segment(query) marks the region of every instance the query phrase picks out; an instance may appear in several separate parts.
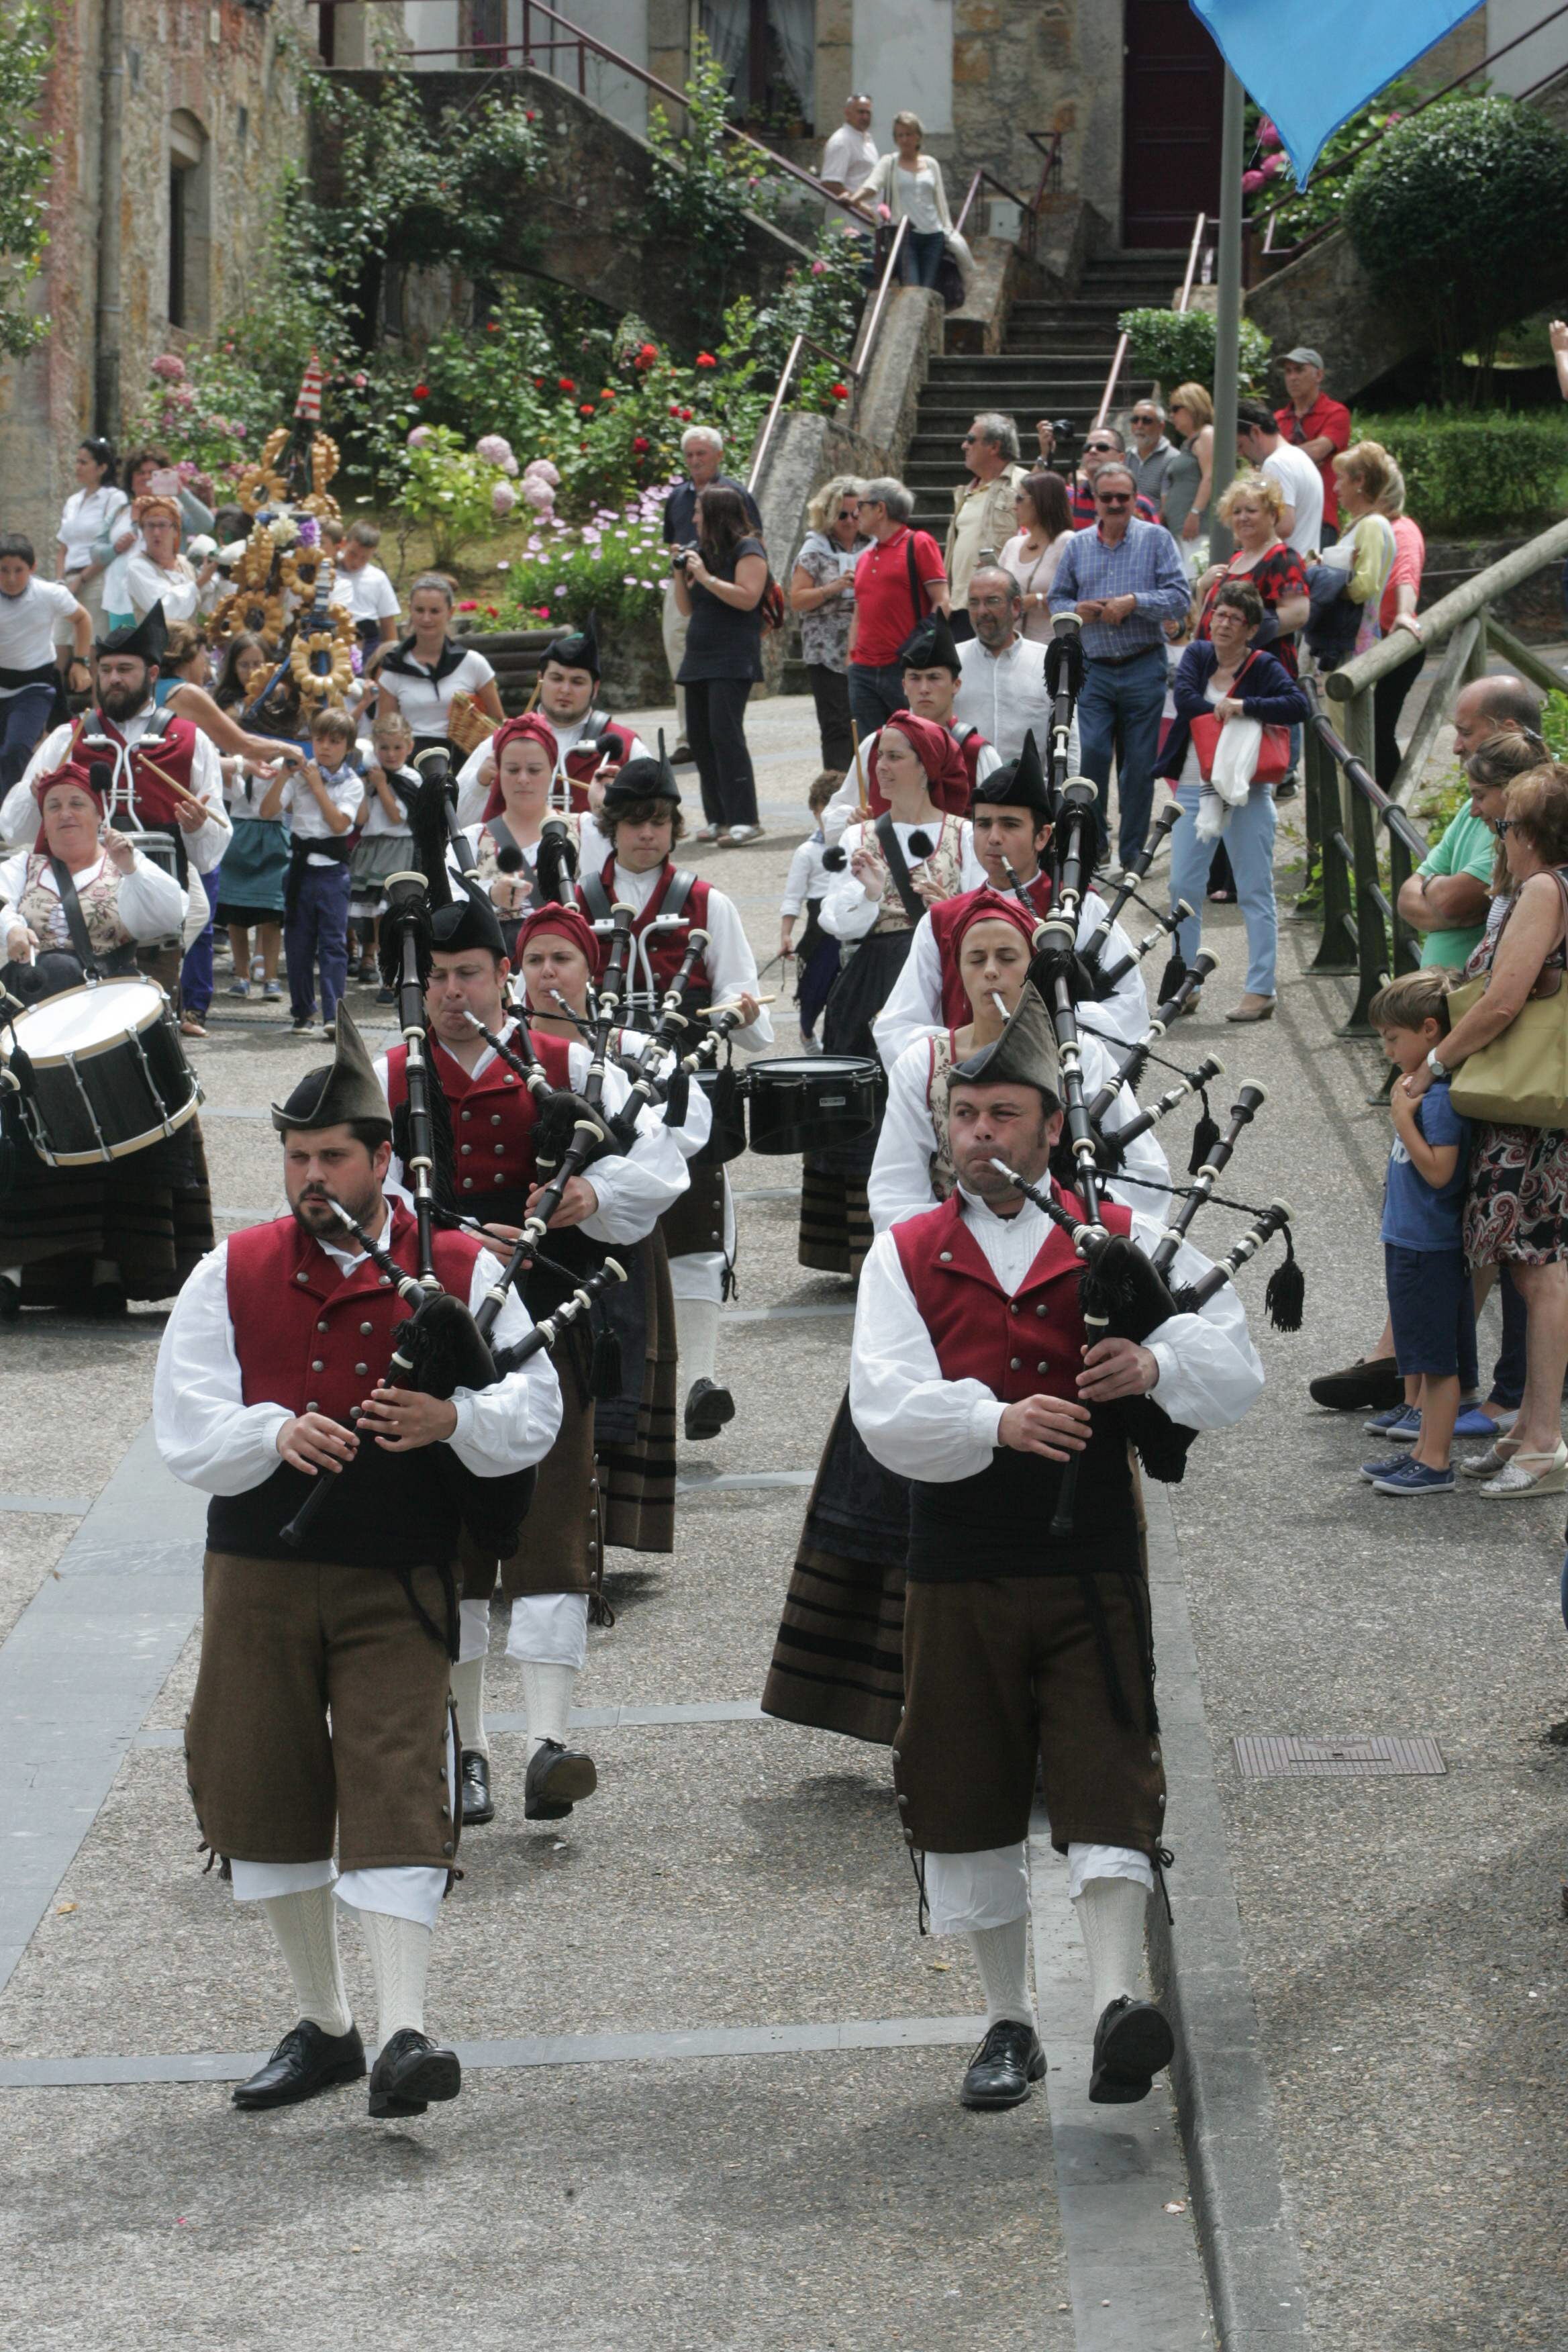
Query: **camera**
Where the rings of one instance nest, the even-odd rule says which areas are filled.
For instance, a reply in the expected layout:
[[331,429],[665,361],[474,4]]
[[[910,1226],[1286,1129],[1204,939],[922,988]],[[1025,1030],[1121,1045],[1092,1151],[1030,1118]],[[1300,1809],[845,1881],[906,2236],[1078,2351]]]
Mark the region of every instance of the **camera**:
[[671,560],[674,565],[684,572],[689,565],[694,551],[689,547],[675,550]]

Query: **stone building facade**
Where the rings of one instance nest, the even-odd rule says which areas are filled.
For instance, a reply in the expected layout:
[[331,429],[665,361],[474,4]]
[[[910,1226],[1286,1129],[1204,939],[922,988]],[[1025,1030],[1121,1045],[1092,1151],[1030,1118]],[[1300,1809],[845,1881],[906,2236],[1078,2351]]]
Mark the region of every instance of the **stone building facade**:
[[302,0],[59,0],[42,125],[56,145],[49,194],[50,240],[35,298],[51,322],[47,340],[22,362],[0,362],[0,520],[34,537],[43,571],[53,575],[58,516],[74,483],[74,448],[82,433],[105,430],[118,444],[144,400],[150,360],[239,313],[257,284],[281,172],[304,159],[305,127],[299,71],[315,55],[316,11]]

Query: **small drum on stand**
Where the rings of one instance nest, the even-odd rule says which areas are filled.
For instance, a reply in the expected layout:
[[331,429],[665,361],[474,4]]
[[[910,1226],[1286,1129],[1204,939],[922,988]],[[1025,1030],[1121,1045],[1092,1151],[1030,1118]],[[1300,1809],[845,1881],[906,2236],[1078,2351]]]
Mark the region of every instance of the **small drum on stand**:
[[825,1150],[858,1141],[874,1131],[886,1093],[881,1065],[870,1057],[823,1055],[770,1057],[752,1062],[746,1074],[752,1150],[763,1155],[784,1155]]
[[741,1156],[747,1150],[747,1129],[743,1088],[747,1082],[727,1065],[721,1067],[704,1063],[691,1073],[691,1084],[702,1090],[709,1102],[712,1117],[711,1135],[694,1165],[722,1165]]
[[68,989],[17,1013],[11,1024],[11,1043],[0,1051],[20,1087],[22,1113],[37,1156],[50,1166],[71,1167],[95,1164],[134,1154],[169,1138],[195,1115],[202,1096],[162,989],[145,978],[124,978]]

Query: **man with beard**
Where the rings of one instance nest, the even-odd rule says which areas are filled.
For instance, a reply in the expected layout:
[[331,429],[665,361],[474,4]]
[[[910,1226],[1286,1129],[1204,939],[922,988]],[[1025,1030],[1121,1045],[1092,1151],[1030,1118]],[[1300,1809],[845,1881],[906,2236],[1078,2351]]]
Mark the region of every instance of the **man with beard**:
[[[589,788],[595,777],[605,778],[633,758],[648,757],[647,747],[630,727],[615,720],[597,702],[601,676],[601,661],[595,625],[592,615],[584,630],[557,638],[547,650],[540,668],[538,709],[553,731],[558,744],[558,769],[551,802],[578,814],[593,807]],[[470,830],[481,818],[496,776],[489,740],[471,752],[458,774],[457,812],[459,826]]]
[[[236,1899],[262,1904],[292,1977],[300,2015],[261,2069],[233,2094],[244,2110],[293,2104],[367,2071],[337,1954],[335,1901],[357,1912],[376,1979],[381,2047],[368,2086],[371,2115],[405,2117],[458,2094],[459,2061],[424,2032],[425,1982],[433,1926],[453,1874],[459,1832],[447,1691],[463,1478],[488,1483],[541,1460],[560,1425],[560,1388],[546,1353],[488,1386],[439,1398],[389,1383],[392,1346],[408,1319],[400,1292],[331,1211],[334,1199],[407,1276],[418,1273],[416,1220],[384,1192],[391,1154],[391,1116],[356,1029],[340,1007],[334,1063],[310,1072],[274,1111],[291,1216],[234,1234],[202,1263],[172,1312],[157,1360],[153,1419],[161,1455],[177,1477],[209,1493],[201,1664],[186,1731],[188,1780],[205,1845],[229,1866]],[[433,1269],[443,1288],[475,1311],[501,1276],[498,1260],[467,1234],[437,1234]],[[302,1555],[281,1532],[324,1476],[332,1484]],[[519,1344],[531,1326],[515,1292],[503,1304],[492,1335],[497,1350]]]

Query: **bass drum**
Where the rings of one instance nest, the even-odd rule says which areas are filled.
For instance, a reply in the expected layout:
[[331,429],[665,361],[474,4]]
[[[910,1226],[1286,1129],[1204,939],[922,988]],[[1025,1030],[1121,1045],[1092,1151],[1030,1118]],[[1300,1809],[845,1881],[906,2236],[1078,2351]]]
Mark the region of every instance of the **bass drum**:
[[885,1080],[880,1063],[868,1057],[824,1055],[773,1057],[751,1063],[747,1074],[752,1150],[767,1156],[816,1151],[862,1139],[875,1129],[885,1100]]
[[691,1083],[704,1091],[713,1118],[710,1139],[691,1163],[695,1167],[721,1166],[742,1155],[747,1150],[747,1128],[742,1078],[729,1064],[721,1067],[704,1065],[691,1074]]
[[20,1085],[23,1114],[36,1150],[48,1166],[89,1166],[134,1154],[165,1139],[195,1116],[201,1099],[199,1083],[186,1058],[163,989],[145,978],[126,978],[66,990],[16,1015],[5,1058]]

